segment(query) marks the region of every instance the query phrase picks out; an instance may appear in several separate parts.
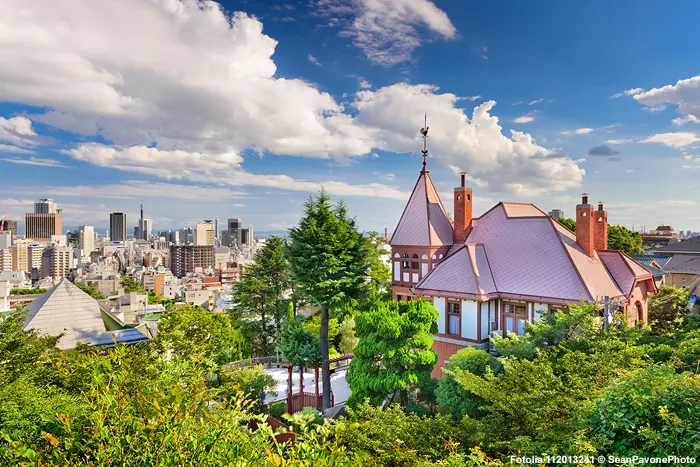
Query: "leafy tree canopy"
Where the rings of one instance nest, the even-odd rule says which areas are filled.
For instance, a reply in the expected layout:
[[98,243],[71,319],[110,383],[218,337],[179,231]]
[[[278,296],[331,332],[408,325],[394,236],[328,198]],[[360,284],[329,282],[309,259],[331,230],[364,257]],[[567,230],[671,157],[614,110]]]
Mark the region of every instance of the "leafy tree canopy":
[[688,289],[665,285],[658,289],[658,293],[650,295],[648,306],[648,319],[654,333],[658,335],[670,335],[681,328],[689,313],[689,301],[690,293]]
[[[623,226],[615,225],[608,225],[608,249],[613,250],[620,250],[627,254],[643,254],[642,241],[641,234],[630,230]],[[569,229],[574,232],[576,231],[576,221],[570,218],[560,218],[555,220]]]

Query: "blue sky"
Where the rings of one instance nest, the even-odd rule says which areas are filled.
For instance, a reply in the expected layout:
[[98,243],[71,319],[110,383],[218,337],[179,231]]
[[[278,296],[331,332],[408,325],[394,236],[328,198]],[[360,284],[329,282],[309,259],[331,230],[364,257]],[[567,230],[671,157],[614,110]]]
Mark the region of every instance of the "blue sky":
[[64,224],[106,227],[110,210],[124,210],[133,226],[142,202],[156,229],[165,230],[212,218],[240,217],[260,231],[284,229],[297,223],[305,199],[324,185],[336,199],[344,199],[363,229],[393,229],[421,167],[419,131],[426,111],[431,129],[429,169],[449,211],[450,191],[465,170],[474,189],[476,215],[500,200],[532,202],[543,209],[561,208],[570,216],[583,191],[606,203],[611,222],[638,228],[667,223],[679,229],[700,230],[697,179],[700,171],[700,58],[697,2],[676,2],[672,8],[657,2],[557,2],[425,0],[370,0],[236,1],[198,5],[195,1],[127,0],[116,2],[78,0],[53,2],[0,0],[0,49],[0,211],[20,220],[35,198],[53,197],[64,210]]

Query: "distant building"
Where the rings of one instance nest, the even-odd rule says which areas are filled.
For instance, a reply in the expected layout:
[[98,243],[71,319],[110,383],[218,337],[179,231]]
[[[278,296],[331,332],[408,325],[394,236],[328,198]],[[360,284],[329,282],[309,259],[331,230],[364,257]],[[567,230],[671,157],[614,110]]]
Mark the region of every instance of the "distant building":
[[8,271],[12,271],[12,257],[11,252],[9,248],[0,248],[0,272]]
[[14,241],[14,245],[10,248],[12,265],[12,270],[17,271],[32,272],[27,270],[28,261],[27,260],[28,246],[31,242],[24,240]]
[[95,249],[95,234],[93,226],[81,226],[79,230],[80,240],[80,250],[79,257],[85,257],[89,256],[91,252]]
[[677,254],[700,255],[700,237],[693,237],[686,240],[664,246],[654,250],[654,254],[672,255]]
[[2,231],[4,232],[0,232],[0,249],[9,249],[12,245],[12,236],[11,232],[7,231]]
[[62,246],[53,246],[44,249],[41,262],[41,278],[49,277],[55,279],[67,277],[69,272],[73,265],[73,248]]
[[250,227],[249,228],[245,228],[241,229],[241,245],[252,246],[253,242],[254,242],[253,237],[253,229],[254,228]]
[[202,223],[197,223],[195,230],[195,245],[206,246],[214,246],[216,238],[215,237],[215,226],[211,220],[206,220]]
[[672,226],[661,225],[649,233],[641,233],[643,244],[648,246],[655,245],[666,245],[680,241],[680,235],[676,232]]
[[117,211],[110,214],[110,237],[111,241],[120,242],[125,242],[127,239],[127,223],[126,214],[118,211]]
[[12,235],[17,235],[17,221],[9,220],[0,220],[0,231],[7,232],[9,231]]
[[39,279],[44,276],[41,275],[42,271],[42,260],[45,247],[46,246],[36,243],[27,246],[27,267],[26,271],[33,276],[34,279]]
[[43,199],[34,204],[34,213],[25,213],[25,238],[44,243],[48,243],[53,235],[62,235],[62,214],[57,208],[55,203],[50,199]]
[[229,218],[227,222],[227,228],[222,237],[222,246],[231,247],[238,247],[242,242],[242,231],[242,220],[238,218]]
[[188,227],[180,229],[179,234],[179,242],[176,244],[190,244],[194,243],[194,232],[192,228]]
[[561,219],[565,218],[565,215],[563,210],[559,209],[554,209],[550,211],[549,211],[548,215],[553,218],[556,219]]
[[209,268],[214,268],[215,252],[215,247],[212,245],[178,245],[170,247],[170,270],[174,276],[181,278],[189,273],[195,272],[198,268],[202,270]]

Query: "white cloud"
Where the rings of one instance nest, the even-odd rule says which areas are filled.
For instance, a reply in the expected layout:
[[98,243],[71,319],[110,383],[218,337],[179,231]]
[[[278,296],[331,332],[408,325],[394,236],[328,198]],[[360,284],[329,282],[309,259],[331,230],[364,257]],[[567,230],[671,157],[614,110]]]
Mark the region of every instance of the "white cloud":
[[310,62],[318,66],[323,66],[314,55],[309,54],[308,57],[307,57]]
[[474,102],[482,98],[482,96],[480,95],[474,95],[476,96],[472,96],[460,97],[459,100],[464,100]]
[[447,15],[430,0],[318,0],[316,4],[317,12],[332,19],[331,25],[337,25],[342,17],[346,24],[342,33],[351,38],[355,46],[361,49],[369,60],[380,65],[390,66],[409,61],[414,50],[421,45],[422,38],[418,27],[424,27],[446,39],[456,38],[457,31]]
[[694,115],[685,115],[687,116],[677,118],[672,120],[673,125],[680,125],[678,126],[688,123],[700,123],[700,119],[699,119]]
[[360,79],[359,85],[361,89],[370,89],[372,86],[370,82],[364,79]]
[[561,132],[559,133],[562,135],[576,134],[577,135],[583,135],[591,133],[595,130],[591,128],[578,128],[580,129],[573,130],[569,130]]
[[358,111],[356,123],[367,128],[379,148],[396,152],[414,152],[420,145],[418,130],[422,125],[423,110],[428,109],[429,141],[431,157],[444,166],[466,167],[471,175],[487,180],[493,189],[507,188],[506,184],[517,181],[528,186],[556,190],[578,186],[585,172],[561,150],[551,150],[537,145],[533,137],[527,133],[511,131],[509,136],[504,135],[497,117],[490,114],[496,102],[490,100],[475,107],[471,116],[467,115],[464,110],[457,107],[458,97],[448,93],[439,93],[436,87],[425,85],[411,85],[400,83],[373,91],[359,92],[353,105]]
[[[300,180],[281,175],[251,174],[241,168],[243,151],[320,158],[345,158],[371,154],[374,149],[400,153],[415,152],[419,145],[418,131],[425,109],[429,110],[431,158],[443,165],[469,166],[471,175],[484,180],[496,191],[516,184],[548,190],[563,190],[580,184],[584,171],[561,150],[540,147],[530,134],[514,131],[505,136],[497,118],[490,114],[496,102],[488,100],[475,108],[471,116],[457,106],[461,98],[428,85],[401,84],[357,92],[349,113],[331,97],[302,80],[276,78],[273,56],[277,41],[263,34],[261,22],[240,12],[228,18],[218,4],[184,0],[124,0],[118,3],[75,0],[71,3],[28,0],[0,13],[0,55],[0,99],[56,109],[32,118],[69,131],[102,137],[109,144],[85,143],[64,151],[73,158],[100,166],[176,180],[244,186],[250,185],[310,192],[325,186],[339,196],[369,196],[404,199],[407,194],[384,184],[351,185],[343,182]],[[456,34],[447,16],[428,0],[382,0],[364,3],[360,16],[407,26],[411,36],[418,21],[448,37]],[[22,131],[33,133],[30,120],[25,119]],[[71,28],[66,28],[62,18],[71,17]],[[361,3],[352,1],[352,12]]]
[[615,145],[632,143],[634,141],[631,139],[612,139],[606,141],[607,144],[611,144]]
[[689,132],[670,132],[668,133],[662,133],[653,135],[640,142],[647,143],[656,143],[663,144],[670,147],[677,148],[683,148],[697,141],[700,141],[700,139],[695,133]]
[[33,154],[36,152],[35,151],[28,149],[22,148],[15,146],[3,144],[0,144],[0,153],[4,152],[5,153],[29,154]]
[[656,106],[644,107],[642,110],[650,112],[660,112],[666,110],[666,105],[658,105]]
[[575,161],[578,163],[582,163],[586,161],[588,159],[584,158],[580,158]]
[[520,124],[529,123],[535,120],[535,118],[531,116],[521,116],[514,119],[513,122],[516,123]]
[[64,165],[60,161],[52,159],[44,158],[31,157],[26,159],[22,158],[4,159],[0,159],[0,160],[11,163],[25,165],[40,166],[44,167],[65,168],[70,168],[70,166]]
[[680,80],[674,85],[667,85],[660,88],[655,88],[635,94],[633,98],[649,109],[664,107],[667,105],[676,105],[678,114],[684,117],[694,117],[696,120],[686,120],[681,118],[682,123],[691,122],[696,122],[700,117],[700,76],[696,76],[691,78]]
[[[32,122],[25,117],[17,116],[18,117],[6,118],[0,117],[0,141],[8,142],[14,145],[23,146],[31,146],[37,144],[36,139],[37,135],[32,127]],[[0,99],[2,96],[2,85],[0,85]],[[0,68],[0,79],[2,76],[2,71]],[[9,147],[4,145],[2,147]],[[1,36],[0,37],[1,44]]]
[[538,103],[542,102],[544,99],[545,98],[541,98],[532,101],[527,104],[530,106],[531,106]]
[[618,98],[624,96],[633,96],[640,93],[644,91],[642,88],[633,88],[624,91],[620,93],[615,94],[610,98]]
[[33,205],[34,201],[26,199],[20,199],[9,198],[5,199],[0,199],[0,206],[16,206]]

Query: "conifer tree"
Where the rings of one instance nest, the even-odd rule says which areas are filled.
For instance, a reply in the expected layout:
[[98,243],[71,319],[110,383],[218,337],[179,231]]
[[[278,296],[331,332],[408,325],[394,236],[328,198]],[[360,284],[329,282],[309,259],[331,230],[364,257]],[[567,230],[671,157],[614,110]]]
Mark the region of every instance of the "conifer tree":
[[361,295],[369,265],[367,241],[358,230],[354,220],[348,217],[347,209],[342,202],[333,207],[326,191],[322,190],[316,199],[310,198],[305,205],[305,213],[297,227],[290,229],[290,240],[288,250],[288,258],[293,278],[302,290],[302,294],[310,304],[320,306],[321,313],[320,343],[324,409],[330,407],[330,383],[328,330],[329,310],[341,308],[344,303]]

